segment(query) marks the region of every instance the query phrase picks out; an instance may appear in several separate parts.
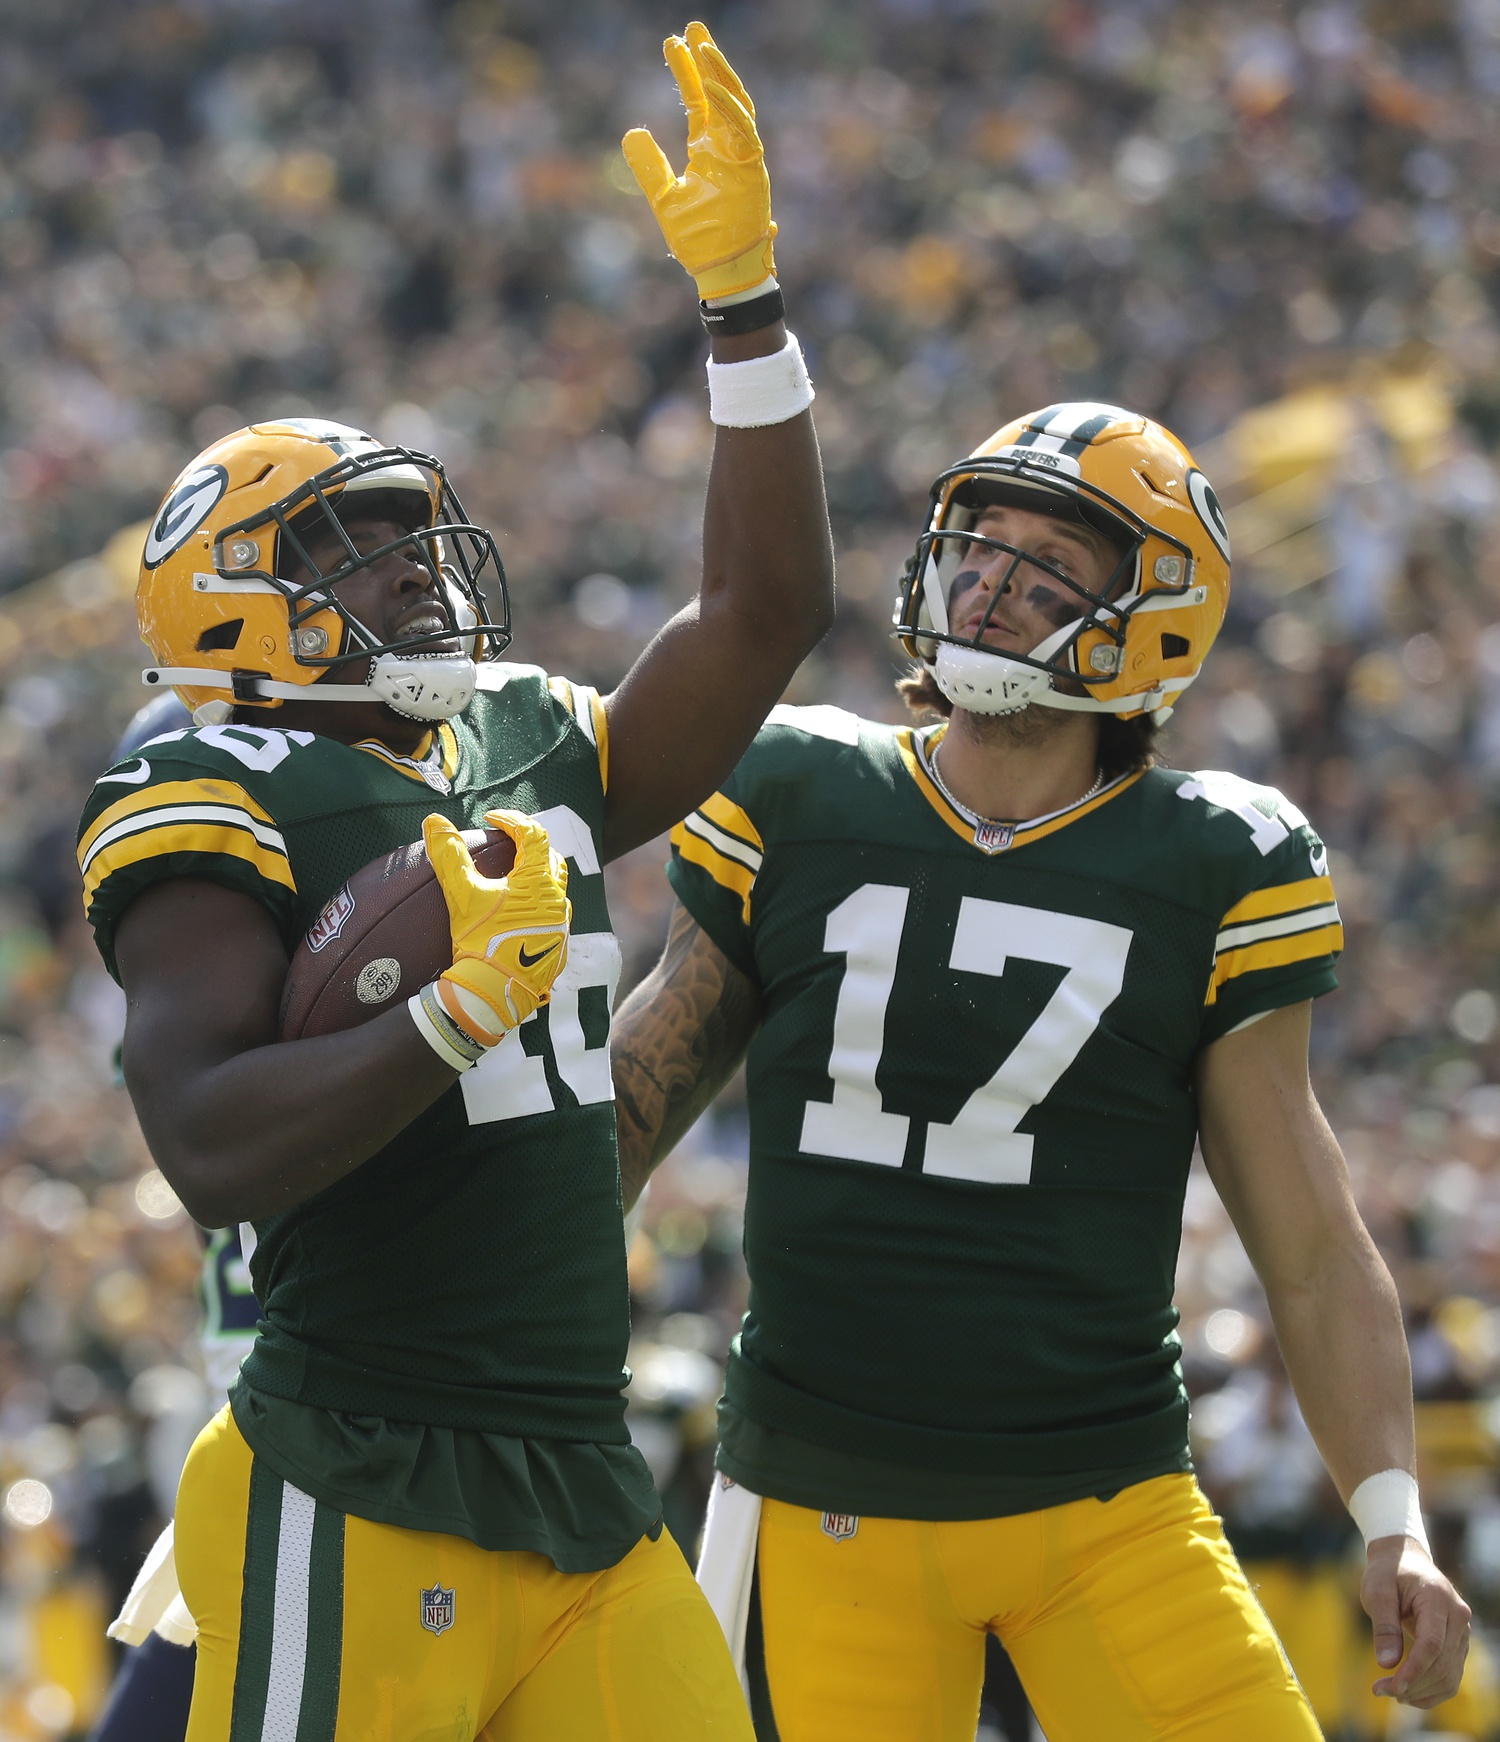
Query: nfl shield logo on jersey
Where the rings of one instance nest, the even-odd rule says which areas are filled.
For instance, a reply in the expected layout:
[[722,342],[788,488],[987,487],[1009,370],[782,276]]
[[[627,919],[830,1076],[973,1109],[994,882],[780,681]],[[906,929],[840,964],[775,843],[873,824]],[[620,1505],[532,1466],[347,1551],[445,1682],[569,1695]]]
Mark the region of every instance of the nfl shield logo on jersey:
[[836,1541],[848,1540],[857,1533],[859,1522],[858,1516],[838,1512],[826,1511],[822,1514],[821,1527],[824,1533]]
[[974,844],[987,854],[992,854],[1008,849],[1012,844],[1015,833],[1015,824],[984,820],[976,822],[974,829]]
[[436,1584],[432,1589],[424,1589],[420,1591],[421,1621],[423,1628],[435,1634],[440,1634],[454,1625],[455,1603],[455,1591]]

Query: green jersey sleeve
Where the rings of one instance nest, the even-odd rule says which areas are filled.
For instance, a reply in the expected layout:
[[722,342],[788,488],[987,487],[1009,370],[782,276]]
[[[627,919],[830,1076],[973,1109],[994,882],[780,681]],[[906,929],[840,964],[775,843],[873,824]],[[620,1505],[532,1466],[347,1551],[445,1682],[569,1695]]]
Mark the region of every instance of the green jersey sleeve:
[[763,837],[742,800],[746,795],[741,766],[726,784],[673,829],[668,877],[678,898],[696,922],[732,963],[747,975],[755,975],[751,928],[753,898],[764,851]]
[[1236,888],[1219,924],[1205,1000],[1201,1042],[1205,1045],[1269,1011],[1323,995],[1337,985],[1334,964],[1343,946],[1343,932],[1324,845],[1298,808],[1281,793],[1223,773],[1196,773],[1177,791],[1180,798],[1202,800],[1249,826],[1249,838],[1241,836]]
[[150,885],[174,877],[204,878],[250,895],[265,905],[285,937],[294,939],[296,888],[282,831],[264,801],[249,789],[254,776],[247,766],[234,771],[234,758],[217,755],[200,733],[184,732],[142,748],[147,751],[106,772],[95,785],[81,818],[77,854],[84,885],[84,906],[106,968],[118,980],[114,931],[127,906]]

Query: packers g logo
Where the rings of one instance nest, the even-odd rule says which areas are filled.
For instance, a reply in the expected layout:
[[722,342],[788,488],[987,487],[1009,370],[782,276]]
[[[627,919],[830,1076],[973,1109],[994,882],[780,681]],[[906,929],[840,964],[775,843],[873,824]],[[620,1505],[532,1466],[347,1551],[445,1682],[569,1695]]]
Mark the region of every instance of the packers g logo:
[[154,569],[181,546],[199,527],[226,492],[228,477],[226,469],[216,463],[194,469],[174,485],[146,537],[143,559],[146,568]]
[[1188,472],[1187,485],[1192,506],[1226,563],[1230,562],[1230,537],[1226,518],[1216,493],[1204,474],[1195,468]]

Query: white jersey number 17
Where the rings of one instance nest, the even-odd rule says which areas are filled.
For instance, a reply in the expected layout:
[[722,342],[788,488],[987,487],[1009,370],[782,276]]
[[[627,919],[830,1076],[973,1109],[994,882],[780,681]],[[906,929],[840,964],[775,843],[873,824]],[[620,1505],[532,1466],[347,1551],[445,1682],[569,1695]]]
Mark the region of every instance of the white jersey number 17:
[[[1044,1100],[1079,1053],[1122,988],[1132,932],[1092,919],[976,897],[962,898],[948,966],[957,972],[1000,977],[1011,959],[1048,963],[1068,970],[1034,1022],[988,1081],[977,1086],[951,1124],[929,1124],[922,1166],[924,1173],[988,1184],[1030,1184],[1034,1138],[1016,1129],[1027,1112]],[[910,891],[896,885],[866,884],[829,913],[823,948],[847,959],[835,1012],[829,1072],[835,1086],[832,1101],[806,1104],[800,1146],[803,1153],[898,1167],[906,1156],[910,1117],[886,1111],[877,1080]]]

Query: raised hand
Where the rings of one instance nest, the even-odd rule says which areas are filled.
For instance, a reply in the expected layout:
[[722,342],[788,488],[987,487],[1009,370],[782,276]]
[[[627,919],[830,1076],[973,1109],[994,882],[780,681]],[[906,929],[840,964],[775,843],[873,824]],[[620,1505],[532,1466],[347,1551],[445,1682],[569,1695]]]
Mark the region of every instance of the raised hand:
[[622,140],[623,153],[658,221],[670,251],[696,281],[700,298],[723,297],[756,287],[774,272],[773,240],[777,230],[770,209],[770,188],[752,100],[702,23],[689,23],[685,35],[666,38],[663,51],[685,104],[688,124],[688,163],[680,177],[649,130],[634,128]]

